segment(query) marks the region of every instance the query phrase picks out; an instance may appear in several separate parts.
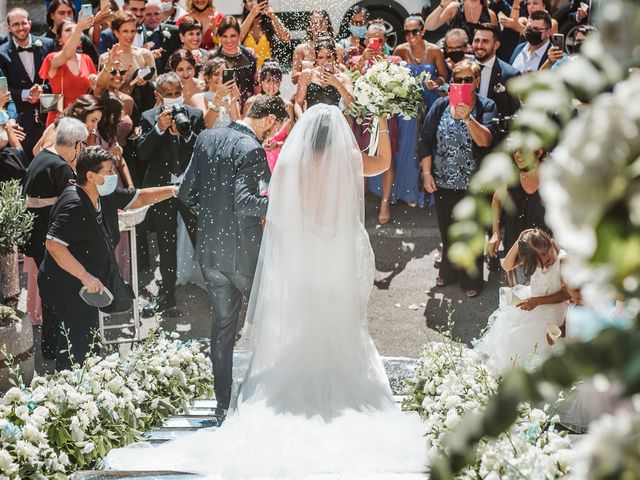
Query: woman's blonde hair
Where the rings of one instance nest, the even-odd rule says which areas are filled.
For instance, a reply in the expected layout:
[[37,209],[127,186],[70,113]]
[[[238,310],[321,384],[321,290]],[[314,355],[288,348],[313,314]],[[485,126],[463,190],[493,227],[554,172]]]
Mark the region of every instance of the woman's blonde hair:
[[472,60],[465,58],[455,64],[451,74],[455,75],[457,73],[468,70],[471,71],[473,76],[476,77],[480,76],[481,72],[481,68],[478,63]]

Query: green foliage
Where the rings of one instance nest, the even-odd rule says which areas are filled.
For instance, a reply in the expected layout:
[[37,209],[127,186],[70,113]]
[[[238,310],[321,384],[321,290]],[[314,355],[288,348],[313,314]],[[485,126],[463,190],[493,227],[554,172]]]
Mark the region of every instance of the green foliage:
[[11,253],[15,245],[22,245],[28,240],[33,224],[33,214],[27,211],[26,204],[26,199],[22,198],[21,193],[21,186],[18,180],[12,180],[10,181],[0,182],[0,254],[7,254]]

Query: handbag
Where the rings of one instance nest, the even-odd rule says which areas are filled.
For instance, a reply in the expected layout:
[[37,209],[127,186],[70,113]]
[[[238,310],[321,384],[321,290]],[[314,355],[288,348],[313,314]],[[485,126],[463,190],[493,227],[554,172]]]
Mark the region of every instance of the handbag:
[[132,308],[132,303],[135,297],[135,294],[131,285],[125,281],[117,264],[114,247],[111,241],[111,236],[105,221],[100,222],[101,232],[109,250],[109,256],[108,269],[104,285],[111,292],[113,299],[109,304],[103,307],[99,308],[100,312],[111,314],[126,312]]
[[61,72],[62,76],[61,81],[61,94],[40,94],[40,105],[39,112],[40,114],[57,113],[62,113],[64,109],[64,72]]

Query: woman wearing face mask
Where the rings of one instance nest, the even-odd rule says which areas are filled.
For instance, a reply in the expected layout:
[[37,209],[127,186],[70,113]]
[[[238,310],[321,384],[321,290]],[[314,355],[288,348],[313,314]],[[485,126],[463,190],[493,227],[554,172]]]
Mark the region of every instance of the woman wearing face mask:
[[345,58],[345,63],[353,56],[361,55],[365,47],[365,38],[369,21],[369,13],[365,6],[357,5],[350,10],[351,15],[349,23],[349,28],[350,36],[339,41],[339,44],[344,48],[346,53]]
[[226,65],[225,59],[220,58],[216,58],[207,61],[203,68],[203,76],[207,86],[207,91],[193,95],[189,103],[192,107],[200,109],[204,114],[205,123],[207,128],[221,127],[229,125],[233,121],[238,121],[241,117],[239,107],[239,99],[240,93],[234,81],[230,81],[225,84],[222,83],[222,75]]
[[169,57],[168,64],[170,70],[176,73],[180,79],[182,86],[182,93],[184,102],[190,104],[192,96],[202,92],[204,88],[203,82],[195,78],[197,64],[193,55],[188,50],[180,49],[175,52]]
[[117,187],[117,176],[114,157],[100,146],[84,148],[77,159],[77,184],[68,187],[61,193],[51,212],[51,220],[47,235],[45,258],[41,265],[38,281],[43,300],[50,308],[60,326],[66,330],[71,344],[69,349],[65,337],[58,338],[56,353],[56,370],[69,369],[73,361],[82,364],[86,357],[94,334],[98,327],[99,308],[89,305],[77,294],[84,286],[89,294],[103,291],[110,263],[113,259],[112,250],[119,241],[118,210],[136,209],[159,202],[177,194],[177,186],[156,187],[138,190],[124,190]]
[[276,40],[281,43],[289,44],[291,40],[290,33],[282,23],[269,5],[269,0],[243,0],[243,6],[241,30],[240,38],[245,46],[254,50],[257,56],[257,68],[260,69],[265,60],[275,56],[274,48]]
[[[209,50],[213,49],[217,43],[218,27],[224,16],[223,12],[218,12],[212,0],[187,0],[186,4],[188,16],[198,21],[203,27],[202,49]],[[185,17],[175,23],[179,26]]]
[[[315,63],[316,44],[320,41],[334,41],[334,31],[327,11],[323,10],[315,10],[310,13],[309,22],[307,27],[308,37],[307,41],[298,45],[294,50],[292,62],[291,77],[293,83],[297,84],[302,71],[313,67]],[[345,64],[345,51],[342,45],[336,44],[335,50],[337,63]]]
[[179,5],[177,0],[161,0],[162,18],[162,23],[165,23],[173,25],[177,24],[183,16],[187,14],[186,10],[185,10]]
[[258,83],[257,74],[257,58],[254,52],[246,47],[240,45],[240,36],[241,28],[237,19],[232,16],[226,16],[220,23],[218,27],[218,33],[220,46],[213,51],[211,57],[224,59],[228,67],[234,70],[235,81],[240,91],[240,106],[243,107],[246,100],[257,92],[256,88]]
[[[77,119],[69,117],[60,117],[53,144],[39,152],[33,159],[27,169],[22,192],[27,199],[27,208],[34,216],[34,224],[28,240],[21,248],[21,252],[35,261],[35,272],[40,267],[45,255],[45,243],[52,207],[64,190],[75,177],[74,170],[78,153],[88,136],[88,130],[84,123]],[[42,353],[45,359],[54,359],[59,329],[54,317],[43,298],[42,305]],[[28,281],[28,304],[37,312],[39,295],[37,282]]]
[[[77,25],[71,21],[62,21],[56,29],[56,40],[62,49],[57,52],[52,52],[46,56],[38,73],[43,80],[49,80],[53,94],[63,94],[63,103],[65,108],[81,95],[88,93],[97,79],[97,71],[92,60],[88,55],[76,52],[81,40],[82,32],[93,25],[93,17],[84,18],[80,17]],[[47,119],[47,126],[52,124],[59,112],[49,112]]]

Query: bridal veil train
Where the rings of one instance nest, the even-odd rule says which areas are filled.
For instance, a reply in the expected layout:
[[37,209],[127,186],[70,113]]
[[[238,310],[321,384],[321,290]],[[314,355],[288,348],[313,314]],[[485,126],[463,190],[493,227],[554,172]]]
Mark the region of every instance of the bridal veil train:
[[234,408],[221,428],[203,430],[159,447],[117,449],[108,454],[108,464],[117,469],[168,469],[205,474],[209,478],[322,478],[329,474],[339,474],[341,478],[392,478],[393,474],[419,474],[425,470],[426,447],[422,423],[416,415],[401,412],[394,402],[382,361],[367,330],[366,307],[373,280],[374,259],[364,224],[363,159],[349,126],[338,107],[318,105],[311,107],[295,125],[281,153],[270,184],[267,220],[247,316],[252,358]]

